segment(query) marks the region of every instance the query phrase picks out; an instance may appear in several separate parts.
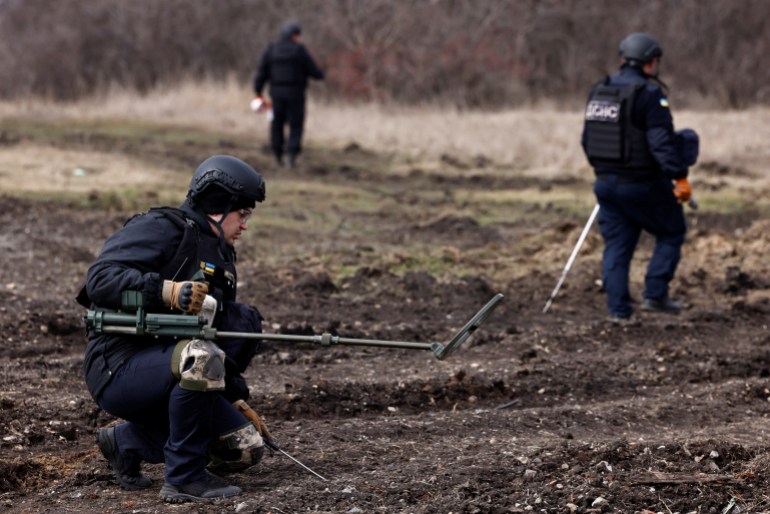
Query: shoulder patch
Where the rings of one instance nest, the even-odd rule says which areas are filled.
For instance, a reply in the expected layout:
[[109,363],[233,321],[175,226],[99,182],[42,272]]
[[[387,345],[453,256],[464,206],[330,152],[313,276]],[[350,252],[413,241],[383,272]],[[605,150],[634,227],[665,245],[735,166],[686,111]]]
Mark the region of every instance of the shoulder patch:
[[669,101],[665,98],[660,98],[659,102],[662,107],[667,108],[669,107]]

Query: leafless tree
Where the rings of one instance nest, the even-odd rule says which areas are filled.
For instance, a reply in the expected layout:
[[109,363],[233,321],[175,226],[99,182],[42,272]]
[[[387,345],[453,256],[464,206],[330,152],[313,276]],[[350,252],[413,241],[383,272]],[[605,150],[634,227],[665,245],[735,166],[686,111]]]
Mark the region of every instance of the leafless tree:
[[117,83],[144,92],[162,83],[234,75],[246,82],[252,79],[260,53],[287,20],[301,22],[306,43],[327,72],[327,82],[315,91],[334,98],[388,101],[412,104],[430,102],[466,107],[496,108],[546,99],[578,105],[591,84],[618,66],[617,43],[630,31],[652,32],[664,46],[663,75],[679,105],[699,102],[714,106],[739,107],[770,102],[770,69],[762,64],[770,43],[770,3],[765,0],[421,0],[195,0],[56,0],[0,0],[0,97],[39,95],[66,100],[97,92]]

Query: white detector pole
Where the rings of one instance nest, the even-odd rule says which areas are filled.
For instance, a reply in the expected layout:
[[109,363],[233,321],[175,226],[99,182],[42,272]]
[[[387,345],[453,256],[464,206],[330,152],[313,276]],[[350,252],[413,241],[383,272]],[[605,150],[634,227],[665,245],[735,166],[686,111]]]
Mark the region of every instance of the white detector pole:
[[570,269],[574,262],[579,251],[583,244],[592,225],[599,212],[599,205],[597,204],[594,208],[585,226],[569,259],[556,286],[548,299],[542,312],[546,314],[564,281]]

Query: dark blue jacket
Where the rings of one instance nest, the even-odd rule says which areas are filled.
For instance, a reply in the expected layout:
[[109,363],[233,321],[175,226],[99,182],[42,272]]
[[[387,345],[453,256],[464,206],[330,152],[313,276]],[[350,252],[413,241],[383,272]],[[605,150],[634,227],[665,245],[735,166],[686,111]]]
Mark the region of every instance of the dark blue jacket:
[[[651,178],[662,175],[672,180],[687,177],[688,169],[681,156],[677,146],[672,116],[668,106],[668,99],[660,86],[648,80],[642,71],[635,67],[624,65],[618,72],[609,77],[609,84],[618,85],[641,83],[645,84],[638,91],[636,95],[631,116],[631,122],[633,126],[645,132],[648,149],[658,168],[649,170]],[[597,167],[595,171],[597,175],[608,174],[623,174],[625,170],[621,168]],[[584,129],[582,140],[582,146],[586,148],[586,134]]]
[[[196,271],[205,267],[216,272],[206,278],[210,285],[209,294],[217,299],[220,312],[215,320],[215,326],[241,312],[243,306],[235,303],[236,297],[235,250],[230,245],[222,245],[220,240],[213,232],[205,216],[195,211],[184,203],[173,218],[163,209],[153,210],[130,219],[125,225],[106,240],[99,255],[88,271],[84,290],[88,297],[81,296],[77,299],[82,303],[91,303],[91,308],[113,310],[121,309],[121,293],[126,290],[134,290],[143,292],[144,306],[148,312],[171,312],[163,306],[161,292],[163,280],[189,280]],[[170,338],[165,340],[152,337],[124,336],[108,334],[97,335],[89,331],[89,340],[84,359],[84,370],[89,391],[95,400],[116,369],[135,353],[151,343],[172,347],[177,342]]]

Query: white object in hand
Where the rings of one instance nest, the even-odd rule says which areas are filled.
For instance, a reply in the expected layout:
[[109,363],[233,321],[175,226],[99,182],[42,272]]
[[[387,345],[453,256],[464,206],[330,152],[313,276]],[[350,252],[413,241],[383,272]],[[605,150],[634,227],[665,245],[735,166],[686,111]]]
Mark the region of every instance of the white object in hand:
[[261,109],[264,104],[264,102],[262,98],[256,97],[251,101],[250,105],[251,109],[253,112],[257,112]]

